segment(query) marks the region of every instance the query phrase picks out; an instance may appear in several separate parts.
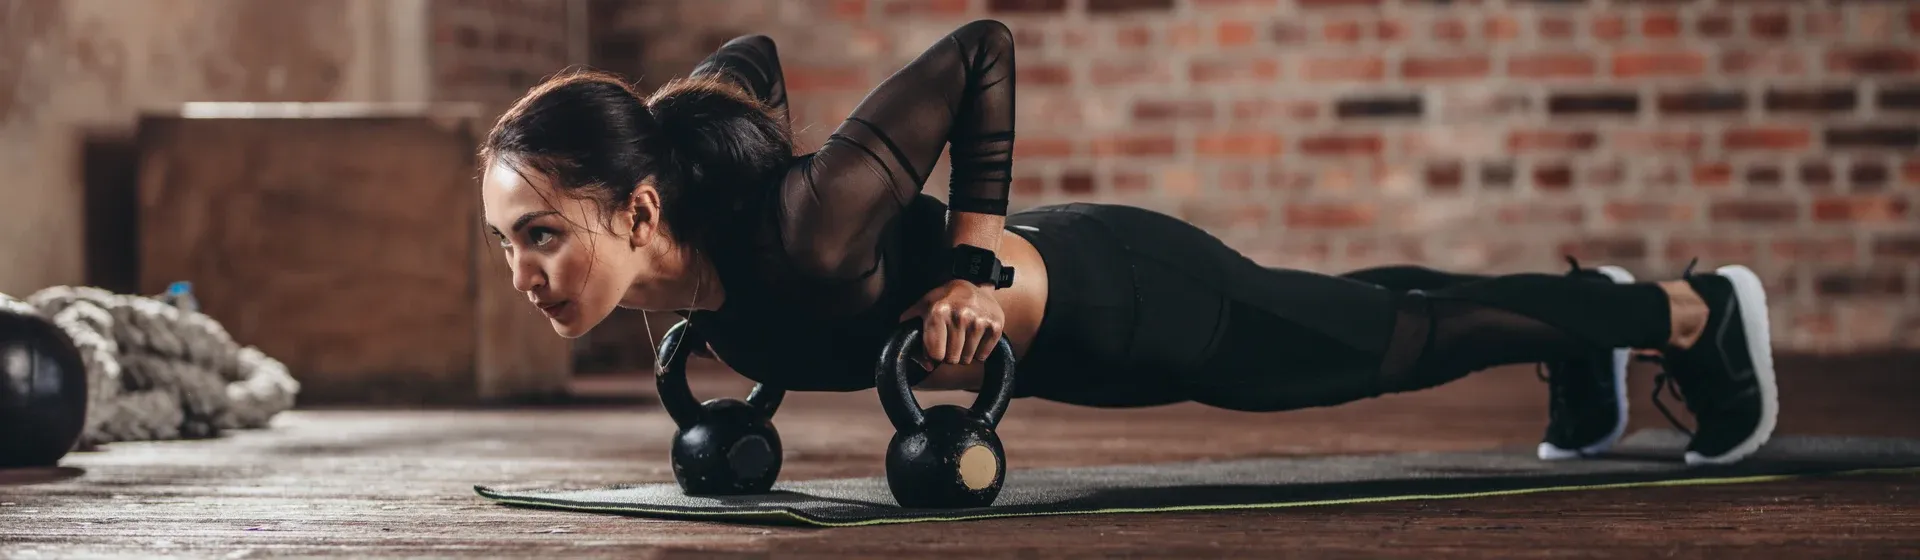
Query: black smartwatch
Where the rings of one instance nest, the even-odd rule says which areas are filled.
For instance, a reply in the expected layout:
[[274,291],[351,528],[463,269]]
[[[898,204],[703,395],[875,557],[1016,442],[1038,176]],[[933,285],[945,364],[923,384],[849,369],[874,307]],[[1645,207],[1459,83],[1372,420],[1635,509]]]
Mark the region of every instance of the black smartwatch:
[[1005,289],[1013,284],[1015,268],[1003,266],[993,251],[980,247],[963,244],[953,248],[951,270],[954,278],[968,281],[977,284],[991,284],[997,289]]

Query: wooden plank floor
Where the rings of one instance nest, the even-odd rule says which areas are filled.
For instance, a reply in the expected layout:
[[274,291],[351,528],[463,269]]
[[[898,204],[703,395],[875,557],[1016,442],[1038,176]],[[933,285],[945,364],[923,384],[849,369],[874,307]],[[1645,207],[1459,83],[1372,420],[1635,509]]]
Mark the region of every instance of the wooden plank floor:
[[[1920,476],[1851,477],[1762,484],[1627,490],[1247,512],[1083,516],[819,530],[735,526],[516,509],[485,502],[470,491],[472,484],[584,485],[672,480],[665,458],[671,423],[657,408],[637,403],[484,410],[300,410],[279,418],[274,429],[197,442],[129,443],[71,456],[60,470],[0,471],[0,558],[337,556],[344,557],[897,557],[1368,557],[1920,557]],[[1015,468],[1315,453],[1461,449],[1532,444],[1544,419],[1544,387],[1528,368],[1489,371],[1440,389],[1323,409],[1261,416],[1181,406],[1129,411],[1090,410],[1030,401],[1017,402],[1001,431]],[[1920,436],[1920,368],[1905,358],[1852,363],[1785,361],[1782,432]],[[787,447],[784,479],[879,475],[889,429],[870,393],[790,395],[777,420]],[[1647,372],[1635,372],[1635,426],[1666,425],[1647,401]],[[701,395],[739,394],[744,386],[724,377],[697,387]],[[928,400],[959,403],[963,394]]]

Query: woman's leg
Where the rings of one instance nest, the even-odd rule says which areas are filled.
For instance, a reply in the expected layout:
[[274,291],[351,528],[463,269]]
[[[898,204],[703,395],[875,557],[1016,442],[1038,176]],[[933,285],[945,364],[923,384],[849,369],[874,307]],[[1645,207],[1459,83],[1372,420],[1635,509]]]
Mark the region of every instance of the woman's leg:
[[1260,266],[1201,230],[1171,217],[1135,208],[1104,206],[1088,211],[1122,237],[1133,254],[1139,317],[1154,336],[1136,336],[1134,355],[1174,366],[1177,382],[1196,401],[1236,410],[1267,411],[1333,405],[1386,394],[1431,388],[1496,365],[1579,360],[1617,347],[1662,350],[1702,426],[1695,441],[1697,461],[1737,460],[1771,432],[1774,404],[1763,295],[1749,273],[1733,268],[1674,282],[1618,284],[1552,274],[1512,274],[1450,284],[1433,290],[1399,290],[1350,278]]

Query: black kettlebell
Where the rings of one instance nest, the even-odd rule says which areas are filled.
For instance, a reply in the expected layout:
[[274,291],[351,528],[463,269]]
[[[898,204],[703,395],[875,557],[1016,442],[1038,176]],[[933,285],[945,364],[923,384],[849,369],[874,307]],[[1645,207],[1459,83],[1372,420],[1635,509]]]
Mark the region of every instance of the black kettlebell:
[[678,427],[671,450],[671,462],[676,480],[687,495],[732,495],[766,493],[774,483],[781,467],[782,451],[779,435],[771,420],[784,395],[782,390],[758,384],[745,401],[729,398],[712,399],[702,403],[695,400],[687,383],[685,371],[687,360],[695,347],[705,346],[683,321],[670,329],[663,338],[656,364],[656,385],[662,404]]
[[1010,342],[1002,336],[986,362],[986,378],[971,408],[943,404],[923,410],[912,393],[909,378],[923,378],[925,371],[911,356],[923,351],[922,331],[917,320],[902,325],[885,345],[876,370],[876,386],[883,408],[896,429],[886,456],[886,472],[890,489],[900,506],[916,508],[952,508],[983,507],[993,503],[1001,489],[1006,470],[1003,446],[994,430],[1010,403],[1014,385],[1014,357]]
[[50,321],[41,317],[7,309],[6,303],[0,303],[0,468],[54,466],[74,447],[84,426],[88,402],[87,372],[80,352],[68,334]]

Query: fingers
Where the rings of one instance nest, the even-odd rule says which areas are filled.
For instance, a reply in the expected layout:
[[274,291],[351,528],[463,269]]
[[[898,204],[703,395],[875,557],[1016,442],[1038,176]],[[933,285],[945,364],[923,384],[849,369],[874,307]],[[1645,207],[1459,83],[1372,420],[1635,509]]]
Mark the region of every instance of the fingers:
[[947,353],[945,359],[946,363],[959,364],[965,363],[965,358],[969,356],[967,352],[968,339],[971,338],[970,326],[972,314],[970,310],[963,309],[953,313],[951,317],[952,323],[948,330],[948,336]]
[[955,329],[960,338],[958,348],[952,361],[964,365],[971,365],[975,360],[975,356],[979,354],[980,338],[987,326],[987,322],[970,310],[963,310],[958,318],[959,328]]
[[923,323],[923,341],[925,348],[925,355],[934,362],[946,362],[952,318],[952,307],[942,302],[933,306],[925,316]]
[[986,325],[978,339],[978,343],[973,360],[983,362],[992,354],[1001,337],[1001,325],[996,322],[991,322]]

